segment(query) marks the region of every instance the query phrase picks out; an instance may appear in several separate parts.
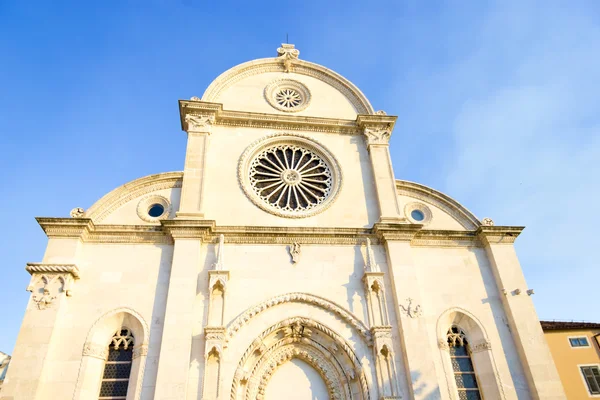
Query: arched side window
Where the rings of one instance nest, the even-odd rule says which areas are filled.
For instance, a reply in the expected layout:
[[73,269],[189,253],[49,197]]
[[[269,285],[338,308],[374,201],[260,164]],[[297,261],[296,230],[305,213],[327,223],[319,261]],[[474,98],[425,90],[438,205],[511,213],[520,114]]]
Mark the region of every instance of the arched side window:
[[123,327],[115,333],[109,345],[107,362],[106,360],[101,385],[99,399],[108,399],[115,400],[126,399],[132,363],[133,355],[134,338],[129,329]]
[[452,326],[447,334],[447,340],[457,388],[460,400],[480,400],[482,399],[476,377],[471,357],[468,343],[464,332],[456,326]]

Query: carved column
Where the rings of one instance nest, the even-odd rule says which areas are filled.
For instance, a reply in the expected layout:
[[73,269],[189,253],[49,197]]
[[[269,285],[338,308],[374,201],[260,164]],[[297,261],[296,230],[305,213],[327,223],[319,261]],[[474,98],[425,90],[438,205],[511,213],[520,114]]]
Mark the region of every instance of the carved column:
[[213,269],[209,271],[209,300],[208,323],[204,330],[205,336],[205,371],[203,393],[203,400],[214,400],[222,398],[220,391],[221,389],[221,371],[223,359],[223,352],[226,347],[225,328],[224,324],[225,296],[229,275],[229,271],[224,269],[224,236],[220,234],[217,260],[213,265]]
[[359,115],[357,118],[357,123],[362,130],[370,156],[370,158],[378,200],[380,212],[380,222],[397,222],[405,219],[400,213],[397,196],[396,185],[394,174],[389,151],[389,141],[396,118],[391,116],[381,115]]
[[184,119],[184,128],[188,134],[182,189],[181,199],[179,212],[177,212],[177,218],[190,218],[199,219],[203,218],[202,200],[204,187],[205,167],[206,155],[212,126],[215,121],[215,114],[204,114],[200,115],[192,114],[185,114]]
[[31,294],[5,381],[2,388],[2,398],[44,399],[51,395],[56,376],[55,371],[63,367],[62,350],[58,348],[56,339],[65,329],[62,323],[62,317],[65,311],[65,304],[74,293],[73,282],[80,277],[80,271],[76,265],[82,246],[81,237],[90,229],[91,223],[90,219],[38,218],[38,221],[49,237],[49,241],[42,263],[27,263],[26,270],[32,275],[27,289]]
[[523,228],[519,227],[483,226],[478,230],[479,237],[485,247],[511,331],[528,383],[532,399],[566,399],[565,394],[551,354],[546,342],[532,301],[526,293],[528,288],[514,248],[514,241]]
[[[391,289],[395,299],[397,318],[399,324],[402,350],[406,369],[410,372],[408,386],[411,391],[411,397],[415,399],[441,398],[440,390],[438,385],[431,385],[431,382],[438,382],[435,368],[434,355],[431,349],[431,340],[430,335],[435,333],[429,331],[425,318],[423,318],[422,299],[416,268],[413,262],[410,241],[416,232],[414,225],[400,224],[385,224],[379,223],[374,225],[374,230],[385,244],[392,287]],[[428,390],[423,390],[424,386]]]
[[373,352],[377,377],[378,389],[380,398],[391,399],[400,399],[401,397],[396,366],[394,361],[392,341],[392,327],[390,326],[385,297],[385,285],[384,274],[376,263],[370,241],[367,237],[366,242],[366,261],[364,269],[363,281],[367,303],[368,314],[373,340]]
[[214,227],[214,221],[180,220],[161,220],[165,229],[170,233],[174,240],[174,249],[166,305],[165,316],[156,383],[155,399],[185,399],[190,365],[194,321],[197,319],[194,313],[194,306],[197,293],[198,276],[203,264],[202,245],[202,238]]

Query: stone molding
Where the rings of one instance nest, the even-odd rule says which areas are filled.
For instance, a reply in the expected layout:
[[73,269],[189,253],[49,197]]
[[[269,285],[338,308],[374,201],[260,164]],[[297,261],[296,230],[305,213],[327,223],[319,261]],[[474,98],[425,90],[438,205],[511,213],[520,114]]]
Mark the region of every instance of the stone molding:
[[467,230],[476,230],[482,223],[467,209],[455,200],[441,192],[421,184],[403,180],[396,180],[396,188],[398,195],[408,196],[439,208],[454,218]]
[[[291,243],[319,245],[364,245],[367,238],[375,245],[390,241],[407,241],[413,246],[452,247],[482,247],[483,238],[480,231],[426,230],[419,224],[395,223],[376,223],[372,229],[364,228],[281,227],[251,226],[227,226],[217,227],[214,220],[162,220],[160,225],[96,225],[89,219],[55,218],[37,218],[49,238],[60,237],[78,238],[87,243],[121,243],[136,244],[140,243],[173,244],[173,240],[182,238],[199,239],[208,243],[217,243],[220,235],[224,234],[229,244],[264,244],[287,245]],[[495,227],[494,236],[499,244],[513,244],[515,236],[510,243],[498,233],[504,230],[510,234],[517,234],[523,227]]]
[[31,275],[38,274],[69,274],[75,279],[80,279],[79,268],[74,264],[65,264],[43,263],[27,263],[25,268]]
[[477,353],[483,351],[491,350],[492,346],[491,347],[491,342],[484,340],[471,345],[470,344],[470,349],[472,353]]
[[370,398],[367,380],[362,368],[362,363],[350,345],[336,332],[324,325],[309,318],[299,317],[294,317],[282,321],[270,327],[261,333],[246,350],[239,361],[233,380],[230,400],[244,399],[251,400],[259,398],[276,368],[293,358],[300,358],[312,365],[321,375],[325,381],[332,380],[327,385],[329,389],[329,398],[347,399],[356,398],[365,400]]
[[487,226],[481,225],[477,231],[477,234],[481,241],[485,246],[498,245],[513,245],[516,239],[524,229],[524,227],[495,226]]
[[309,76],[320,80],[332,86],[342,93],[353,105],[358,114],[376,114],[368,100],[364,95],[357,87],[344,77],[329,69],[320,65],[302,60],[297,58],[297,49],[282,48],[284,53],[278,51],[278,57],[259,59],[240,64],[224,72],[211,83],[202,96],[202,101],[208,102],[218,100],[222,92],[242,80],[249,77],[269,72],[292,72],[296,74]]
[[[343,176],[339,162],[331,151],[318,141],[308,136],[296,133],[284,132],[278,132],[263,137],[251,143],[245,150],[239,160],[238,165],[238,182],[241,188],[248,198],[258,207],[267,212],[281,217],[292,218],[303,218],[315,215],[328,209],[336,200],[343,186]],[[291,212],[276,208],[264,201],[252,190],[248,173],[251,163],[256,155],[263,150],[280,144],[290,144],[305,148],[320,157],[328,166],[331,172],[332,185],[329,195],[324,199],[322,203],[308,210],[297,212]]]
[[83,217],[91,219],[95,222],[100,222],[114,211],[129,201],[160,190],[178,188],[182,188],[183,172],[178,171],[176,172],[169,172],[151,175],[133,180],[113,190],[98,200],[84,213]]
[[301,293],[295,292],[276,296],[248,309],[240,315],[227,326],[227,333],[230,338],[234,336],[244,325],[248,324],[251,319],[257,315],[268,309],[281,304],[290,303],[303,303],[313,305],[336,314],[352,327],[370,344],[372,341],[371,333],[367,327],[353,314],[335,303],[322,297],[306,293]]
[[222,326],[215,326],[213,327],[207,326],[204,328],[205,340],[216,340],[226,342],[227,339],[226,334],[226,327]]

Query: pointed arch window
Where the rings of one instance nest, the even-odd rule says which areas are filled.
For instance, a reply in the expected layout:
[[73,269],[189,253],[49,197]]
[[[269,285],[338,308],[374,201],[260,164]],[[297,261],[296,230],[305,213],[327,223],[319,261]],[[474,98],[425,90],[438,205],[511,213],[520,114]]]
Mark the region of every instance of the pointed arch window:
[[452,326],[447,334],[447,341],[456,384],[460,400],[482,400],[471,357],[469,346],[466,336],[462,330],[456,326]]
[[105,363],[102,381],[100,390],[99,399],[104,400],[124,400],[126,399],[130,376],[133,356],[134,338],[129,329],[125,328],[121,328],[113,337],[109,345],[107,361]]

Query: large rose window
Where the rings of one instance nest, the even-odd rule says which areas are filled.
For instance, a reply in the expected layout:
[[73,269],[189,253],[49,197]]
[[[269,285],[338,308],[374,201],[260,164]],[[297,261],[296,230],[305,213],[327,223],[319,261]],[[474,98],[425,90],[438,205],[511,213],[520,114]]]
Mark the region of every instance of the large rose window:
[[303,137],[295,135],[285,136],[278,135],[270,137],[247,150],[240,163],[240,179],[245,192],[255,204],[264,209],[280,216],[293,217],[301,217],[311,215],[325,207],[333,200],[338,191],[341,178],[335,159],[324,149],[319,145]]

